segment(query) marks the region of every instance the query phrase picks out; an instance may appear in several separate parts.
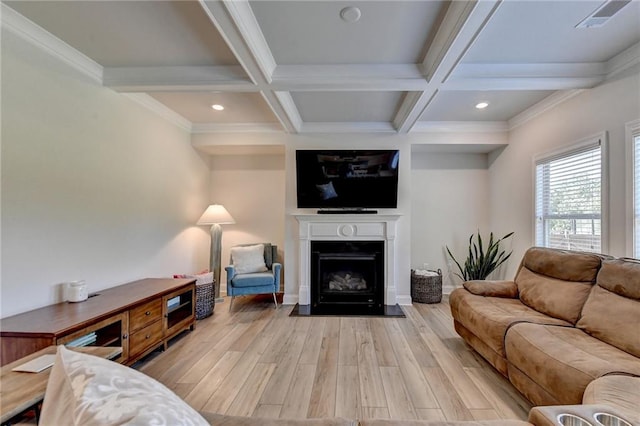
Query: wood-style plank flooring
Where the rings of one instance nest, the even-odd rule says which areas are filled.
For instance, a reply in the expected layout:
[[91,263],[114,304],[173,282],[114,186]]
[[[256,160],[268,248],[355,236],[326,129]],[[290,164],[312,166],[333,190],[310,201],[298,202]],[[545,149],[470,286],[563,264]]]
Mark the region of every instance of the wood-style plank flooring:
[[454,332],[448,303],[403,305],[407,318],[319,317],[288,317],[293,306],[281,306],[275,311],[271,295],[236,298],[232,313],[228,312],[229,300],[216,306],[214,316],[198,321],[196,330],[179,338],[164,352],[153,355],[138,368],[172,389],[195,409],[233,415],[279,418],[307,418],[330,417],[447,420],[526,419],[531,406],[508,382],[477,354]]

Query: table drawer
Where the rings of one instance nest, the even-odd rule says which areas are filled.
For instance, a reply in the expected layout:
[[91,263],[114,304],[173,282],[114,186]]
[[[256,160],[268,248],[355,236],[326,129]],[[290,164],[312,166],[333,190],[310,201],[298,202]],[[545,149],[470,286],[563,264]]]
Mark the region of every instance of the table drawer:
[[130,310],[129,313],[129,325],[130,331],[134,332],[160,319],[162,315],[162,300],[158,298]]
[[142,352],[148,348],[162,341],[163,336],[162,321],[158,321],[130,335],[129,350],[130,355],[134,356]]

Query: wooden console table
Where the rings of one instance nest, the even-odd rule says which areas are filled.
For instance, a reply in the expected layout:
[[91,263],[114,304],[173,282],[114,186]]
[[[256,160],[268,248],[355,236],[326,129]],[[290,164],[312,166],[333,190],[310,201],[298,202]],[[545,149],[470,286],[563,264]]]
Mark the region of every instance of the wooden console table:
[[[15,367],[45,354],[56,354],[56,346],[51,346],[26,357],[22,358],[2,367],[1,372],[0,381],[2,385],[0,389],[0,424],[3,424],[34,406],[38,406],[43,400],[48,380],[51,372],[51,367],[38,373],[15,372],[10,370]],[[122,349],[118,347],[83,347],[81,348],[70,348],[78,351],[108,359],[113,359],[121,355]]]
[[78,339],[88,341],[91,346],[107,346],[122,347],[122,353],[116,361],[130,365],[162,344],[166,349],[167,341],[184,330],[195,328],[195,279],[144,279],[100,291],[86,301],[75,303],[64,302],[5,318],[0,321],[0,340],[1,366],[52,345],[68,344]]

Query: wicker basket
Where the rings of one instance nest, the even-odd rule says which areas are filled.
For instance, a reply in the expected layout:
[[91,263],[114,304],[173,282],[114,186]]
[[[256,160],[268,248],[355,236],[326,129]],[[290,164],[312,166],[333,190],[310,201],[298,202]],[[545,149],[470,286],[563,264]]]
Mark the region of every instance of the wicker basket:
[[439,268],[436,272],[439,274],[436,276],[428,276],[416,275],[415,270],[411,270],[411,296],[413,302],[424,303],[439,303],[442,299],[442,272]]
[[196,287],[196,319],[200,320],[209,316],[213,314],[215,304],[214,301],[214,281],[209,283],[197,284]]

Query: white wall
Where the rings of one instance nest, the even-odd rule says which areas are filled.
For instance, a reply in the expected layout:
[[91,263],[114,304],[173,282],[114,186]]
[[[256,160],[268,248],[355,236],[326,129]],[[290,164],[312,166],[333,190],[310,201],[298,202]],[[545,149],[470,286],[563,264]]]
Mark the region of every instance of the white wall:
[[237,224],[223,226],[221,286],[222,295],[226,293],[226,273],[223,268],[228,265],[230,257],[229,253],[232,246],[239,244],[267,242],[278,245],[279,254],[283,257],[285,235],[284,231],[285,215],[285,182],[284,155],[222,155],[212,157],[211,170],[211,197],[210,202],[224,205],[235,220]]
[[[632,75],[609,82],[590,90],[585,91],[510,132],[509,144],[505,149],[490,156],[489,183],[491,190],[491,225],[494,230],[501,232],[515,231],[513,243],[515,259],[520,259],[527,248],[535,244],[533,221],[533,158],[537,155],[552,151],[574,143],[584,138],[604,131],[608,132],[609,146],[609,204],[609,228],[608,253],[618,256],[629,255],[626,251],[626,239],[632,237],[626,234],[625,195],[625,171],[630,162],[625,157],[625,123],[640,117],[640,74],[636,73]],[[513,276],[518,263],[511,261],[507,276]]]
[[417,152],[412,155],[411,233],[411,267],[423,269],[423,263],[428,263],[431,270],[441,269],[443,273],[443,291],[448,294],[461,280],[453,274],[460,272],[446,253],[445,246],[449,247],[458,261],[462,261],[466,258],[469,236],[479,230],[484,237],[492,231],[489,227],[489,174],[486,154],[442,154]]
[[90,292],[144,277],[158,277],[206,268],[208,251],[208,233],[194,225],[207,204],[209,196],[209,170],[207,161],[190,146],[190,135],[121,95],[90,82],[51,57],[3,31],[2,38],[2,227],[1,316],[5,317],[34,308],[60,301],[59,283],[77,279],[86,279]]

